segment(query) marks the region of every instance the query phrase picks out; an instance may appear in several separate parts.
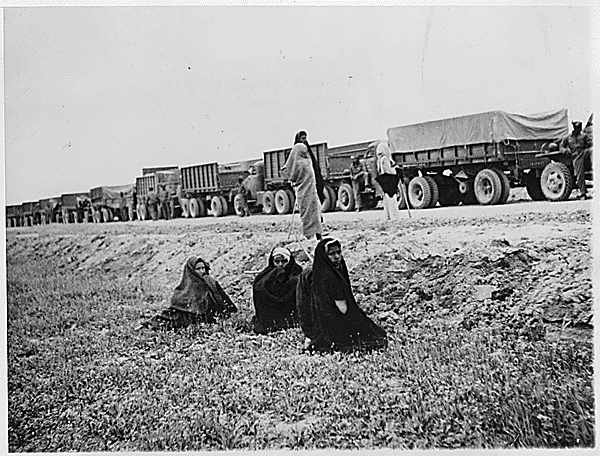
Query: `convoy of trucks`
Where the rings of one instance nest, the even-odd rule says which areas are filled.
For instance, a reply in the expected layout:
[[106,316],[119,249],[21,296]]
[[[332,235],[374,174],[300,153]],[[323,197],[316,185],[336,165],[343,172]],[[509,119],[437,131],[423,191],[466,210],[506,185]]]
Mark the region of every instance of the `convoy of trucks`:
[[[569,134],[567,109],[527,116],[495,111],[398,127],[388,128],[386,139],[401,177],[400,207],[410,206],[417,209],[464,204],[492,205],[506,203],[511,187],[525,187],[532,200],[564,201],[569,197],[575,185],[571,157],[558,147],[561,139]],[[147,220],[149,216],[146,200],[149,189],[169,195],[172,217],[224,216],[235,213],[241,216],[240,197],[236,192],[239,178],[243,178],[251,211],[269,214],[288,214],[294,210],[295,196],[292,186],[281,172],[292,148],[265,151],[260,158],[225,164],[214,162],[182,167],[170,166],[143,169],[135,184],[94,188],[88,193],[76,193],[6,207],[6,223],[8,227],[57,222],[91,222],[94,210],[103,213],[98,221],[128,220],[123,210],[124,205],[132,207],[140,220]],[[359,196],[364,209],[374,208],[383,195],[376,181],[376,148],[382,141],[376,140],[329,148],[326,142],[311,145],[325,183],[323,211],[352,211],[357,206],[351,183],[350,168],[352,155],[359,159],[368,177]],[[585,180],[592,177],[590,162]],[[133,207],[133,199],[137,199],[137,206]]]

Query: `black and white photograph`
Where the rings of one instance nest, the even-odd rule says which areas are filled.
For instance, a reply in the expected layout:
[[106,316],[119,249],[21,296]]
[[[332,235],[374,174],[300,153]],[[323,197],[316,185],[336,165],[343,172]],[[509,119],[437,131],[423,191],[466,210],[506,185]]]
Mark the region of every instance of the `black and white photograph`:
[[5,299],[3,323],[4,449],[11,453],[193,452],[328,453],[340,449],[355,455],[367,451],[471,453],[594,454],[597,449],[594,303],[598,304],[599,249],[593,149],[594,89],[597,84],[597,11],[589,4],[467,4],[376,2],[228,2],[85,5],[9,3],[1,9],[3,55]]

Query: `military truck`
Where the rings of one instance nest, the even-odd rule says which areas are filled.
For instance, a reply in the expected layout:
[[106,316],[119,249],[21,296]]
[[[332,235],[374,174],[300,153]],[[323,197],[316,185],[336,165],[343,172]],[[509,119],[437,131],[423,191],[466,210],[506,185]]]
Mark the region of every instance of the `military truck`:
[[84,192],[79,193],[70,193],[61,195],[60,200],[61,213],[60,214],[60,220],[63,223],[83,223],[84,207],[90,205],[90,193]]
[[478,203],[484,205],[503,204],[508,198],[511,186],[526,186],[529,191],[535,193],[531,182],[537,180],[537,170],[547,165],[547,159],[538,156],[541,150],[554,140],[568,133],[567,109],[533,115],[523,115],[494,111],[398,127],[388,128],[387,135],[393,159],[399,167],[404,181],[408,183],[408,200],[412,207],[419,209],[433,207],[438,203],[443,206]]
[[40,224],[39,215],[39,201],[31,201],[22,203],[22,208],[23,226],[31,226],[35,225]]
[[[174,166],[166,167],[143,168],[141,177],[136,178],[136,183],[135,185],[137,197],[137,204],[136,211],[137,215],[140,220],[148,220],[150,217],[146,202],[146,198],[151,187],[158,194],[159,190],[159,186],[164,185],[170,194],[177,193],[177,188],[181,182],[180,172],[179,167]],[[176,199],[175,214],[171,214],[173,218],[179,215],[179,201]]]
[[18,227],[23,226],[23,210],[22,205],[12,205],[6,206],[6,221],[7,227]]
[[56,197],[54,198],[48,198],[39,200],[41,221],[43,225],[44,224],[57,223],[57,212],[59,208],[60,197]]
[[234,212],[234,197],[233,192],[237,186],[239,177],[247,178],[250,174],[250,170],[257,160],[247,160],[223,164],[215,162],[189,166],[181,168],[181,190],[185,200],[182,206],[183,214],[193,218],[209,215],[216,217],[224,216]]
[[110,222],[117,218],[121,221],[128,220],[128,215],[122,211],[127,212],[127,204],[122,208],[122,198],[125,198],[127,203],[132,204],[134,187],[134,183],[114,186],[102,186],[94,188],[90,190],[91,204],[95,210],[99,210],[102,215],[101,221],[105,222]]

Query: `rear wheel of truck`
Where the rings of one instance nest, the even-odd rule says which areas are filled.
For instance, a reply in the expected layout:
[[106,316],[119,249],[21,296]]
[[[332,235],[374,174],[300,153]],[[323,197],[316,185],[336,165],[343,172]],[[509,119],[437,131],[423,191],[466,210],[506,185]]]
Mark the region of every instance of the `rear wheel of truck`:
[[509,197],[510,193],[510,181],[508,177],[505,173],[498,169],[495,168],[493,169],[500,178],[501,182],[502,189],[501,196],[497,204],[505,204]]
[[288,196],[290,203],[290,208],[291,206],[290,212],[294,213],[293,212],[295,207],[296,199],[294,191],[290,189],[287,189],[285,190]]
[[217,196],[213,196],[211,200],[211,207],[212,215],[215,217],[221,217],[223,214],[223,210],[221,198]]
[[535,171],[530,171],[524,175],[524,181],[527,192],[530,197],[533,201],[542,201],[546,199],[544,193],[542,192],[540,178],[536,176]]
[[329,185],[324,185],[324,193],[325,199],[321,206],[322,212],[331,212],[335,211],[338,200],[337,194],[333,187]]
[[268,215],[272,215],[276,214],[275,199],[274,193],[271,191],[266,191],[263,196],[263,212]]
[[342,183],[339,188],[338,193],[338,201],[341,211],[353,211],[355,208],[355,200],[353,190],[351,186],[346,183]]
[[205,209],[204,202],[200,199],[190,198],[187,204],[188,206],[188,216],[193,218],[197,218],[205,215]]
[[281,189],[276,192],[275,197],[275,206],[278,214],[282,215],[290,213],[292,208],[291,205],[291,201],[289,200],[289,196],[285,190]]
[[431,197],[431,201],[428,207],[432,208],[436,206],[439,200],[439,196],[440,192],[439,187],[436,181],[433,177],[428,175],[423,177],[429,182],[431,190],[432,195]]
[[408,187],[408,198],[412,208],[419,209],[423,209],[429,207],[432,197],[432,190],[428,180],[424,177],[417,176],[410,181]]
[[486,168],[479,171],[476,176],[473,187],[478,202],[482,205],[496,205],[502,196],[502,182],[500,178],[493,169]]
[[551,201],[563,201],[568,199],[574,187],[574,180],[570,169],[564,164],[560,162],[551,162],[546,166],[542,172],[540,179],[541,190],[546,198]]
[[180,204],[181,210],[181,214],[183,218],[187,218],[190,217],[190,200],[186,198],[181,198],[179,202]]
[[232,213],[232,209],[230,204],[226,197],[222,196],[220,196],[222,206],[223,210],[223,217]]

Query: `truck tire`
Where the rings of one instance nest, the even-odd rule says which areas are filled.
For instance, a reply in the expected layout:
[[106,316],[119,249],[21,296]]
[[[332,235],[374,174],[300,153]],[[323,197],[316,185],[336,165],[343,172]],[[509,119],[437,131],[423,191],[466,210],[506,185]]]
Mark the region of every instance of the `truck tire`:
[[244,216],[244,211],[242,210],[241,203],[242,195],[238,194],[236,194],[234,198],[234,205],[233,203],[235,214],[241,217]]
[[287,189],[285,190],[288,195],[288,197],[290,201],[290,212],[294,213],[293,212],[295,207],[296,199],[294,191],[290,189]]
[[568,199],[574,187],[574,178],[569,168],[564,164],[560,162],[550,162],[543,170],[540,179],[541,190],[546,198],[551,201],[563,201]]
[[186,218],[190,217],[190,200],[186,198],[181,198],[179,201],[181,209],[181,217]]
[[508,199],[510,195],[510,181],[508,177],[505,173],[498,169],[495,168],[493,169],[500,178],[501,182],[502,189],[501,196],[497,204],[505,204]]
[[500,178],[493,169],[486,168],[479,171],[476,176],[473,186],[477,201],[482,205],[496,205],[502,196],[502,182]]
[[355,210],[355,200],[353,190],[351,186],[347,183],[343,183],[339,186],[337,197],[339,205],[341,210],[346,212]]
[[333,187],[329,185],[324,185],[324,191],[325,199],[321,206],[321,212],[332,212],[336,210],[338,199],[337,194]]
[[291,213],[292,208],[288,193],[283,189],[281,189],[276,192],[275,197],[275,206],[278,214],[282,215]]
[[429,207],[432,197],[432,190],[428,180],[424,177],[417,176],[410,181],[408,187],[408,196],[409,202],[414,209],[423,209]]
[[424,176],[425,179],[429,182],[431,189],[432,196],[431,197],[431,201],[428,207],[432,208],[436,206],[439,200],[439,196],[440,192],[439,187],[435,179],[431,176]]
[[275,199],[274,195],[272,191],[266,191],[263,196],[263,212],[268,215],[272,215],[276,214]]
[[530,171],[524,175],[524,181],[527,192],[530,197],[533,201],[542,201],[546,199],[544,193],[542,192],[540,178],[535,175],[535,172]]
[[221,199],[219,196],[213,196],[211,200],[211,207],[212,215],[215,217],[219,217],[223,216],[224,211]]
[[203,216],[201,208],[202,209],[204,209],[204,204],[202,200],[194,198],[190,198],[188,202],[188,216],[193,218],[197,218]]
[[228,215],[232,213],[229,202],[224,196],[220,196],[222,206],[223,210],[223,216],[227,216]]

